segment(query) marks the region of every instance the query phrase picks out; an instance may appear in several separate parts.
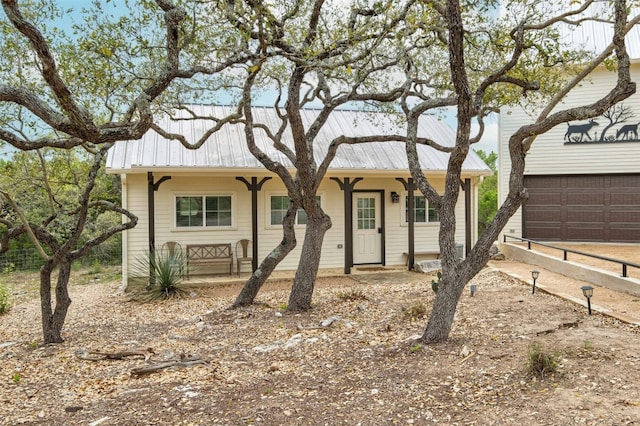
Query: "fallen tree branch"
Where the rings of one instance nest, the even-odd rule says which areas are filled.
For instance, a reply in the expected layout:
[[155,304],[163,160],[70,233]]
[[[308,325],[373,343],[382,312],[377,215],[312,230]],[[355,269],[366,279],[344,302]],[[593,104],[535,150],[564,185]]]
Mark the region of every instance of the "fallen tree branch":
[[200,358],[187,357],[180,360],[169,361],[140,367],[133,368],[130,373],[134,376],[139,376],[148,374],[168,368],[175,367],[191,367],[197,365],[202,365],[210,369],[215,369],[211,367],[208,361]]
[[110,352],[94,351],[82,352],[77,355],[80,359],[92,361],[98,361],[107,359],[114,360],[120,360],[131,357],[142,357],[146,362],[155,352],[151,347],[146,349],[141,349],[128,351]]

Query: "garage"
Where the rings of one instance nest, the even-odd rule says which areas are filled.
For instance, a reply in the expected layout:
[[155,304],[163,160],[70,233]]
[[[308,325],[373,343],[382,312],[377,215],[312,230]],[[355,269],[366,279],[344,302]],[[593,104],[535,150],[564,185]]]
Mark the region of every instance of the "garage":
[[529,198],[523,206],[523,237],[535,240],[612,242],[640,242],[640,174],[616,174],[614,175],[575,175],[525,176],[525,186],[529,191]]

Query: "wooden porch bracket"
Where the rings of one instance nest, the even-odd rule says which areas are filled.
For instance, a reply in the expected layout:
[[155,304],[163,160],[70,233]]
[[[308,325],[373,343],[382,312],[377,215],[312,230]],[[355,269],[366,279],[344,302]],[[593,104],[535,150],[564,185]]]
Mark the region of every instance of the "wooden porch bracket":
[[408,255],[407,262],[408,270],[414,270],[415,256],[415,199],[414,192],[417,188],[412,177],[406,180],[403,178],[396,178],[397,181],[401,182],[408,193]]
[[155,262],[155,193],[159,188],[162,183],[171,179],[171,176],[163,176],[156,182],[154,182],[154,177],[152,172],[147,172],[148,188],[148,216],[149,222],[148,226],[149,242],[148,242],[150,274],[149,275],[149,285],[155,285],[155,274],[153,270],[153,265]]
[[347,176],[343,181],[336,177],[329,178],[338,184],[344,195],[345,242],[344,243],[345,250],[344,261],[344,274],[349,275],[353,264],[353,222],[352,218],[353,214],[353,200],[352,198],[355,185],[363,179],[362,177],[354,178],[352,182]]
[[258,215],[257,217],[258,204],[257,195],[266,181],[272,179],[272,177],[264,177],[258,183],[257,177],[252,177],[250,182],[243,177],[236,177],[236,180],[243,182],[251,192],[252,206],[252,242],[253,240],[252,249],[252,272],[257,271],[258,261]]

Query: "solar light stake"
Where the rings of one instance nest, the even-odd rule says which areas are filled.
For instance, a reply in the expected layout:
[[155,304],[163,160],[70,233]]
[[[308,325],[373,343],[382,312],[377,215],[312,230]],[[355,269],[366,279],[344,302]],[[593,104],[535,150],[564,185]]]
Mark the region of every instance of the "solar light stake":
[[538,270],[535,270],[531,271],[533,281],[532,294],[535,294],[536,285],[536,281],[539,276],[540,272]]
[[590,300],[593,295],[593,287],[589,286],[582,286],[581,289],[583,293],[587,300],[588,312],[590,316],[592,313]]
[[477,290],[477,285],[473,284],[471,285],[470,286],[470,295],[472,298]]

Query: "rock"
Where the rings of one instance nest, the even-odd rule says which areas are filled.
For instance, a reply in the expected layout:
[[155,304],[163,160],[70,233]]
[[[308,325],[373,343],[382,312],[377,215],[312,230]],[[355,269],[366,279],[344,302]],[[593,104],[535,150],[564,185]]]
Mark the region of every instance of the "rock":
[[338,320],[340,320],[340,317],[336,315],[334,315],[322,321],[321,321],[320,325],[323,327],[328,327]]
[[491,260],[500,261],[502,261],[506,259],[505,255],[501,253],[499,253],[490,257]]
[[421,272],[425,273],[432,272],[438,270],[442,268],[440,259],[436,260],[426,260],[414,263],[414,267],[417,272]]
[[10,341],[12,342],[8,342],[0,343],[0,349],[4,349],[4,348],[12,346],[18,343],[17,341]]
[[275,316],[277,317],[281,317],[283,316],[282,312],[278,311],[276,313],[275,311]]
[[467,357],[469,354],[470,356],[471,351],[465,344],[460,352],[460,357]]

